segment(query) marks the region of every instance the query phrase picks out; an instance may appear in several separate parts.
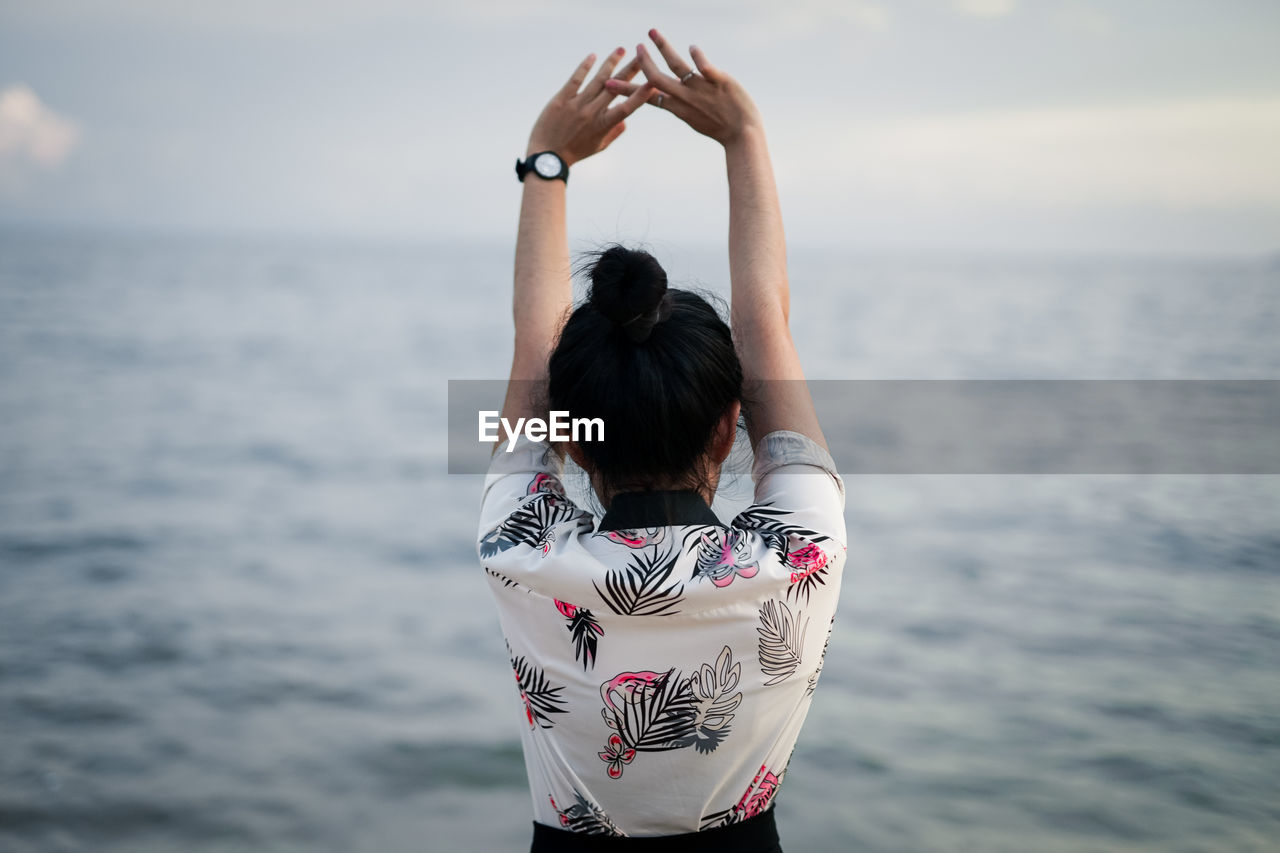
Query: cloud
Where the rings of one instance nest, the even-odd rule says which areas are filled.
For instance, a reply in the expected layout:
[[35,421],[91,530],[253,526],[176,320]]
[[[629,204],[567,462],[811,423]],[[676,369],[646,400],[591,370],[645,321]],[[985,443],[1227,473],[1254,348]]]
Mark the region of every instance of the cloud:
[[978,17],[1002,17],[1013,12],[1017,4],[1016,0],[953,0],[952,4],[955,9],[963,14]]
[[0,190],[20,188],[32,172],[57,170],[78,144],[80,137],[79,125],[46,107],[29,87],[18,83],[0,91]]

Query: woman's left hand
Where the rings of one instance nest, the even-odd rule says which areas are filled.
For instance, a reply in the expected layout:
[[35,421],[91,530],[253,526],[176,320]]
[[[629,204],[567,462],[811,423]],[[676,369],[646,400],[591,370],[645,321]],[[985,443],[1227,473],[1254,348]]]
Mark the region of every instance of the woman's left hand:
[[[581,63],[567,82],[547,104],[537,120],[530,135],[528,153],[550,150],[556,152],[569,166],[607,148],[625,129],[624,119],[645,103],[656,90],[647,84],[641,85],[624,101],[616,106],[609,106],[617,94],[604,86],[625,52],[623,48],[617,48],[604,61],[597,73],[586,86],[582,85],[595,62],[595,54],[590,55]],[[640,70],[638,59],[634,57],[612,78],[629,82]]]

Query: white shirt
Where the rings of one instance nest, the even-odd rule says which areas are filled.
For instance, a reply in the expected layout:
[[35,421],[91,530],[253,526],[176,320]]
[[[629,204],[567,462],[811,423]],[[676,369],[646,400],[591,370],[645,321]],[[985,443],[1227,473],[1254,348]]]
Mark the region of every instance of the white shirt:
[[494,454],[485,483],[477,548],[496,600],[516,682],[512,718],[518,719],[536,822],[580,832],[635,836],[688,833],[737,822],[765,811],[776,796],[815,689],[836,609],[845,557],[844,485],[828,452],[802,434],[782,430],[765,436],[756,447],[754,503],[725,527],[694,492],[619,495],[601,520],[567,500],[561,482],[563,463],[547,444],[519,436],[511,454],[503,443]]

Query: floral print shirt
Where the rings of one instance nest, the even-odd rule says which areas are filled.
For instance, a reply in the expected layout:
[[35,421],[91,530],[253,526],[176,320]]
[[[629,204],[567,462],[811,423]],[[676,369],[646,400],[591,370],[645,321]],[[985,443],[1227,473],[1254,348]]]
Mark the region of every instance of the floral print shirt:
[[759,441],[753,462],[754,503],[725,526],[694,491],[619,494],[602,520],[570,502],[561,484],[563,462],[546,443],[518,436],[513,453],[504,444],[494,453],[484,488],[477,550],[496,601],[513,671],[513,718],[518,719],[536,822],[589,834],[640,836],[694,832],[745,820],[766,811],[778,792],[820,673],[835,613],[846,554],[843,483],[829,454],[810,438],[780,430]]

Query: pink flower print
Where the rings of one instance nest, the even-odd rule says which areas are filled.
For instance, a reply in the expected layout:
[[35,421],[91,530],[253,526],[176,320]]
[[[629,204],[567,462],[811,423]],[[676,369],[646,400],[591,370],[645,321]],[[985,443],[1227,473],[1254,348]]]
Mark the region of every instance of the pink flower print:
[[750,555],[744,537],[737,531],[717,531],[712,535],[702,533],[696,568],[696,575],[710,578],[716,587],[721,588],[728,586],[736,577],[751,578],[758,573],[758,564],[750,561]]
[[608,764],[607,772],[610,778],[616,779],[620,778],[623,772],[623,765],[631,763],[636,754],[636,749],[624,746],[619,734],[613,734],[609,738],[604,751],[597,753],[601,760]]
[[648,545],[659,544],[665,539],[666,532],[664,528],[645,528],[641,529],[612,530],[603,532],[609,540],[633,549],[643,548]]
[[574,605],[555,599],[554,600],[558,611],[566,618],[572,619],[575,615],[578,608]]
[[788,552],[786,556],[786,564],[793,569],[790,578],[791,583],[796,583],[824,568],[827,562],[827,555],[820,547],[812,543],[807,543],[802,547]]
[[555,477],[545,472],[537,473],[530,483],[527,490],[527,494],[532,495],[541,492],[546,492],[561,497],[565,497],[565,493],[563,487]]
[[548,528],[544,531],[544,535],[538,543],[536,547],[538,547],[544,557],[549,553],[553,543],[556,539],[556,535],[553,529]]

